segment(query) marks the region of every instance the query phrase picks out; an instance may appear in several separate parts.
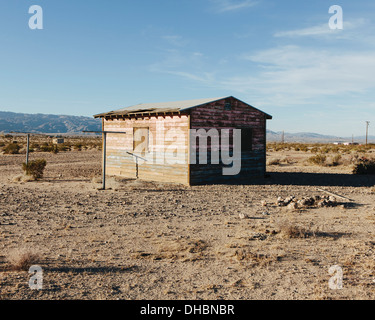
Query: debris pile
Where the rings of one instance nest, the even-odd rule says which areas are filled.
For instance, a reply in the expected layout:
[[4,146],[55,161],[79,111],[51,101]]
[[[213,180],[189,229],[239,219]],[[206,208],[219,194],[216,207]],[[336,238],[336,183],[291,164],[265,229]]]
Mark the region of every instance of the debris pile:
[[341,203],[338,203],[335,197],[331,196],[320,196],[316,195],[318,196],[308,197],[304,197],[300,199],[298,199],[294,196],[290,196],[284,199],[280,197],[276,200],[276,205],[280,207],[287,207],[287,208],[292,210],[300,208],[313,207],[334,207],[340,204]]

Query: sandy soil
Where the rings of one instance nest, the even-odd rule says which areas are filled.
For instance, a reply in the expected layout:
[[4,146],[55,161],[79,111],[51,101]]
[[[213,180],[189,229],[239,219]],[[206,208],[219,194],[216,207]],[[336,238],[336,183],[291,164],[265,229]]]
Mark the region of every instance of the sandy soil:
[[[108,182],[112,190],[99,191],[99,185],[92,182],[92,177],[100,174],[100,151],[83,151],[52,154],[31,154],[33,158],[46,158],[47,166],[44,179],[37,182],[16,182],[13,178],[21,173],[22,155],[0,155],[0,299],[270,299],[375,299],[375,203],[375,176],[352,176],[349,167],[320,167],[295,164],[272,166],[268,168],[271,177],[244,185],[225,185],[190,187],[125,180]],[[327,208],[306,208],[291,210],[276,205],[277,198],[324,195],[317,187],[351,198],[353,202],[339,199],[343,204]],[[30,290],[28,283],[30,275],[27,271],[13,271],[10,257],[23,250],[39,254],[39,260],[34,263],[43,267],[43,291]],[[343,271],[343,290],[334,290],[329,288],[329,267],[339,265]],[[290,238],[285,226],[304,228],[306,237]],[[287,156],[299,158],[298,153]]]

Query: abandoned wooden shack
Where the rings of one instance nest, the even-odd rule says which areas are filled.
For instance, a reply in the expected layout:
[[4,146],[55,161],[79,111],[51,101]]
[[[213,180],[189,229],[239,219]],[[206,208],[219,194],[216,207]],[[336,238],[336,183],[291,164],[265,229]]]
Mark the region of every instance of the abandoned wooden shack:
[[[187,185],[212,184],[247,180],[265,175],[266,169],[266,122],[271,116],[234,97],[229,97],[160,103],[153,103],[141,104],[113,111],[95,115],[94,118],[101,118],[103,131],[107,131],[106,146],[106,171],[108,175],[153,181],[179,183]],[[235,138],[240,130],[241,151],[236,153]],[[223,173],[226,168],[234,167],[240,165],[240,170],[235,170],[231,173]],[[221,154],[221,162],[217,157]]]

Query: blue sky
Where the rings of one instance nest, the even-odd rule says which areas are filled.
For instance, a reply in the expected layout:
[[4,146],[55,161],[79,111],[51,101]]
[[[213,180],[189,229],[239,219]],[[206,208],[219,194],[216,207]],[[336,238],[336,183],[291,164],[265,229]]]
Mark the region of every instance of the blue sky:
[[[375,127],[375,1],[287,0],[111,0],[104,1],[69,0],[2,0],[0,4],[0,110],[17,112],[83,115],[87,116],[139,103],[170,101],[232,95],[274,116],[268,125],[270,130],[293,132],[314,132],[344,136],[363,135],[365,131],[365,121],[371,121]],[[331,5],[340,5],[344,13],[344,30],[331,30],[327,24],[331,16],[328,12]],[[28,26],[30,5],[38,5],[43,8],[44,30],[31,30]]]

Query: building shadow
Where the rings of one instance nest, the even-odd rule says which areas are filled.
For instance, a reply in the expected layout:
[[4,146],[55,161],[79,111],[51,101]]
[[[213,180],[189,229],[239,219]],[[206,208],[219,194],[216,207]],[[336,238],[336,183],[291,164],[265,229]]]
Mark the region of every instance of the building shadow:
[[[258,177],[240,178],[226,176],[223,180],[212,183],[207,183],[195,184],[191,187],[198,186],[231,185],[276,185],[287,186],[291,185],[302,186],[331,187],[339,186],[340,187],[371,187],[375,186],[375,175],[363,175],[327,173],[316,173],[294,172],[268,172],[265,177]],[[181,185],[177,186],[171,183],[169,184],[166,183],[164,187],[156,187],[148,182],[144,182],[145,185],[136,186],[124,185],[118,188],[120,190],[128,190],[130,189],[140,191],[154,192],[177,191],[182,191],[186,192],[191,191],[190,187]]]
[[337,186],[344,187],[371,187],[375,185],[375,175],[363,175],[345,174],[323,173],[314,173],[292,172],[271,172],[273,173],[268,173],[266,178],[264,178],[262,184],[267,185],[297,185],[302,186],[333,187]]

